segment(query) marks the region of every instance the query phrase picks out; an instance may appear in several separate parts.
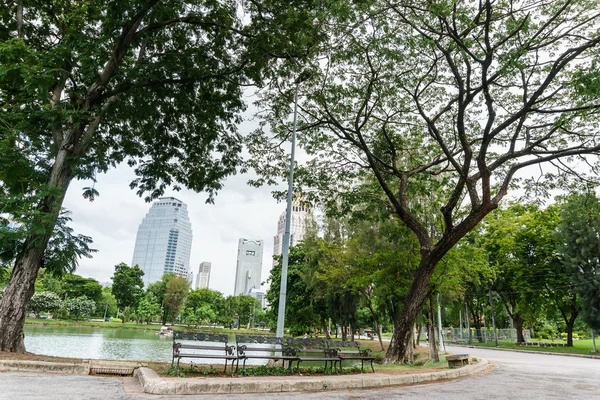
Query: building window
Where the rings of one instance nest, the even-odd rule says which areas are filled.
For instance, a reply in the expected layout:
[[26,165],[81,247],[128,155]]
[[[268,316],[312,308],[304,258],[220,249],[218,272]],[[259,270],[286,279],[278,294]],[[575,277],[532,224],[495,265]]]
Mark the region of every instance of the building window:
[[255,251],[251,250],[246,250],[246,255],[256,256],[255,255]]

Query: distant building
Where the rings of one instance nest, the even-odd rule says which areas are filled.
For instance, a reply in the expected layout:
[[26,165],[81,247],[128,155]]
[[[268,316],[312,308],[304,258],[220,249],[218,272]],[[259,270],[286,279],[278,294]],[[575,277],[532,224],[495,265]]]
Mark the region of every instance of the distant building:
[[195,289],[208,288],[209,286],[210,275],[211,269],[211,263],[205,261],[200,264],[198,273],[196,277],[196,282]]
[[187,205],[178,199],[171,197],[164,197],[153,203],[149,211],[144,218],[138,229],[133,257],[132,265],[138,265],[144,272],[143,278],[145,287],[152,283],[160,281],[164,273],[172,273],[190,279],[189,267],[192,239],[192,233],[191,224],[187,212]]
[[[290,247],[296,246],[300,242],[303,240],[306,234],[307,226],[307,220],[312,218],[311,210],[306,206],[295,201],[292,205],[291,215],[290,236]],[[279,218],[277,228],[277,234],[274,239],[273,255],[281,255],[283,246],[283,238],[285,231],[286,212],[285,209]]]
[[238,243],[238,250],[234,294],[234,295],[249,294],[251,290],[260,288],[261,284],[262,256],[263,257],[264,242],[260,240],[255,241],[241,238]]
[[267,300],[265,292],[261,289],[258,289],[252,288],[248,294],[253,297],[260,301],[261,305],[263,309],[267,308]]

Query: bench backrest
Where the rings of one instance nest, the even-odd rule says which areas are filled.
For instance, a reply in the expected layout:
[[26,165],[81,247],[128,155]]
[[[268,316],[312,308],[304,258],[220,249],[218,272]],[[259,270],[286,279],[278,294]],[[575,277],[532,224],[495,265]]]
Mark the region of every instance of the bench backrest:
[[277,337],[261,335],[236,335],[236,341],[238,344],[261,344],[278,345],[282,345],[282,339]]
[[228,335],[222,334],[204,333],[200,332],[180,331],[175,330],[173,333],[173,341],[180,340],[186,340],[208,342],[214,342],[228,344]]
[[330,348],[341,348],[339,349],[348,348],[353,348],[358,349],[360,348],[360,344],[358,342],[354,341],[333,341],[333,340],[328,342]]
[[306,339],[302,338],[285,338],[285,344],[290,347],[296,348],[315,349],[323,349],[328,348],[327,342],[325,339],[307,338]]

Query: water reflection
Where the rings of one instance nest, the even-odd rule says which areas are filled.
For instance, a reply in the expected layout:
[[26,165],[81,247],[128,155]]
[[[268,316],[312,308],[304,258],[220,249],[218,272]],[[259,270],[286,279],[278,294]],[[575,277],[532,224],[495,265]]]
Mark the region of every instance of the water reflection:
[[25,345],[28,352],[52,356],[91,359],[128,360],[171,362],[172,346],[172,339],[163,337],[150,330],[77,328],[61,327],[25,326]]

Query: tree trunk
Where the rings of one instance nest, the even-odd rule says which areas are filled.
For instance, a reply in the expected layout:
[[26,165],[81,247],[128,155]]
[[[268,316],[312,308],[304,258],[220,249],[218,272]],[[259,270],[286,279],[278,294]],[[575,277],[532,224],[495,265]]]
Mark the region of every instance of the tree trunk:
[[408,348],[407,349],[406,363],[411,365],[414,364],[414,348],[413,343],[414,333],[411,333],[411,337]]
[[381,330],[377,315],[372,305],[371,298],[365,294],[363,293],[364,296],[366,300],[367,306],[372,316],[374,322],[376,335],[377,334],[380,345],[381,351],[384,351],[384,348],[381,336]]
[[422,323],[420,322],[416,324],[416,332],[415,347],[419,345],[420,344],[420,340],[422,327]]
[[329,331],[327,328],[327,326],[326,321],[324,317],[322,317],[321,320],[322,331],[324,332],[326,339],[327,340],[331,340],[331,336]]
[[519,313],[515,313],[512,318],[515,324],[516,331],[517,335],[517,342],[520,343],[525,343],[525,339],[523,333],[523,326],[524,320],[520,315]]
[[429,306],[428,315],[429,321],[428,325],[429,345],[429,349],[430,359],[434,359],[434,362],[439,362],[439,355],[437,345],[435,324],[433,295],[429,295]]
[[385,363],[401,363],[405,362],[407,348],[410,344],[413,326],[421,312],[423,303],[427,294],[427,287],[436,264],[438,260],[433,260],[430,254],[422,254],[420,265],[416,272],[409,292],[403,303],[403,307],[398,319],[395,324],[394,332],[384,360]]
[[38,214],[32,221],[33,226],[42,228],[37,232],[31,233],[25,240],[22,251],[17,255],[11,277],[0,305],[0,351],[25,353],[24,338],[24,326],[27,304],[34,293],[34,284],[39,270],[42,266],[45,251],[59,215],[66,191],[73,176],[71,169],[67,164],[68,155],[66,150],[61,149],[57,155],[48,180],[48,187],[52,189],[50,194],[43,198],[37,208]]
[[566,345],[569,347],[573,347],[573,329],[575,321],[578,315],[578,312],[572,312],[571,316],[567,321],[566,319],[567,333],[567,341]]
[[18,0],[16,1],[17,7],[16,13],[17,27],[17,33],[18,37],[22,39],[24,37],[23,32],[23,0]]

